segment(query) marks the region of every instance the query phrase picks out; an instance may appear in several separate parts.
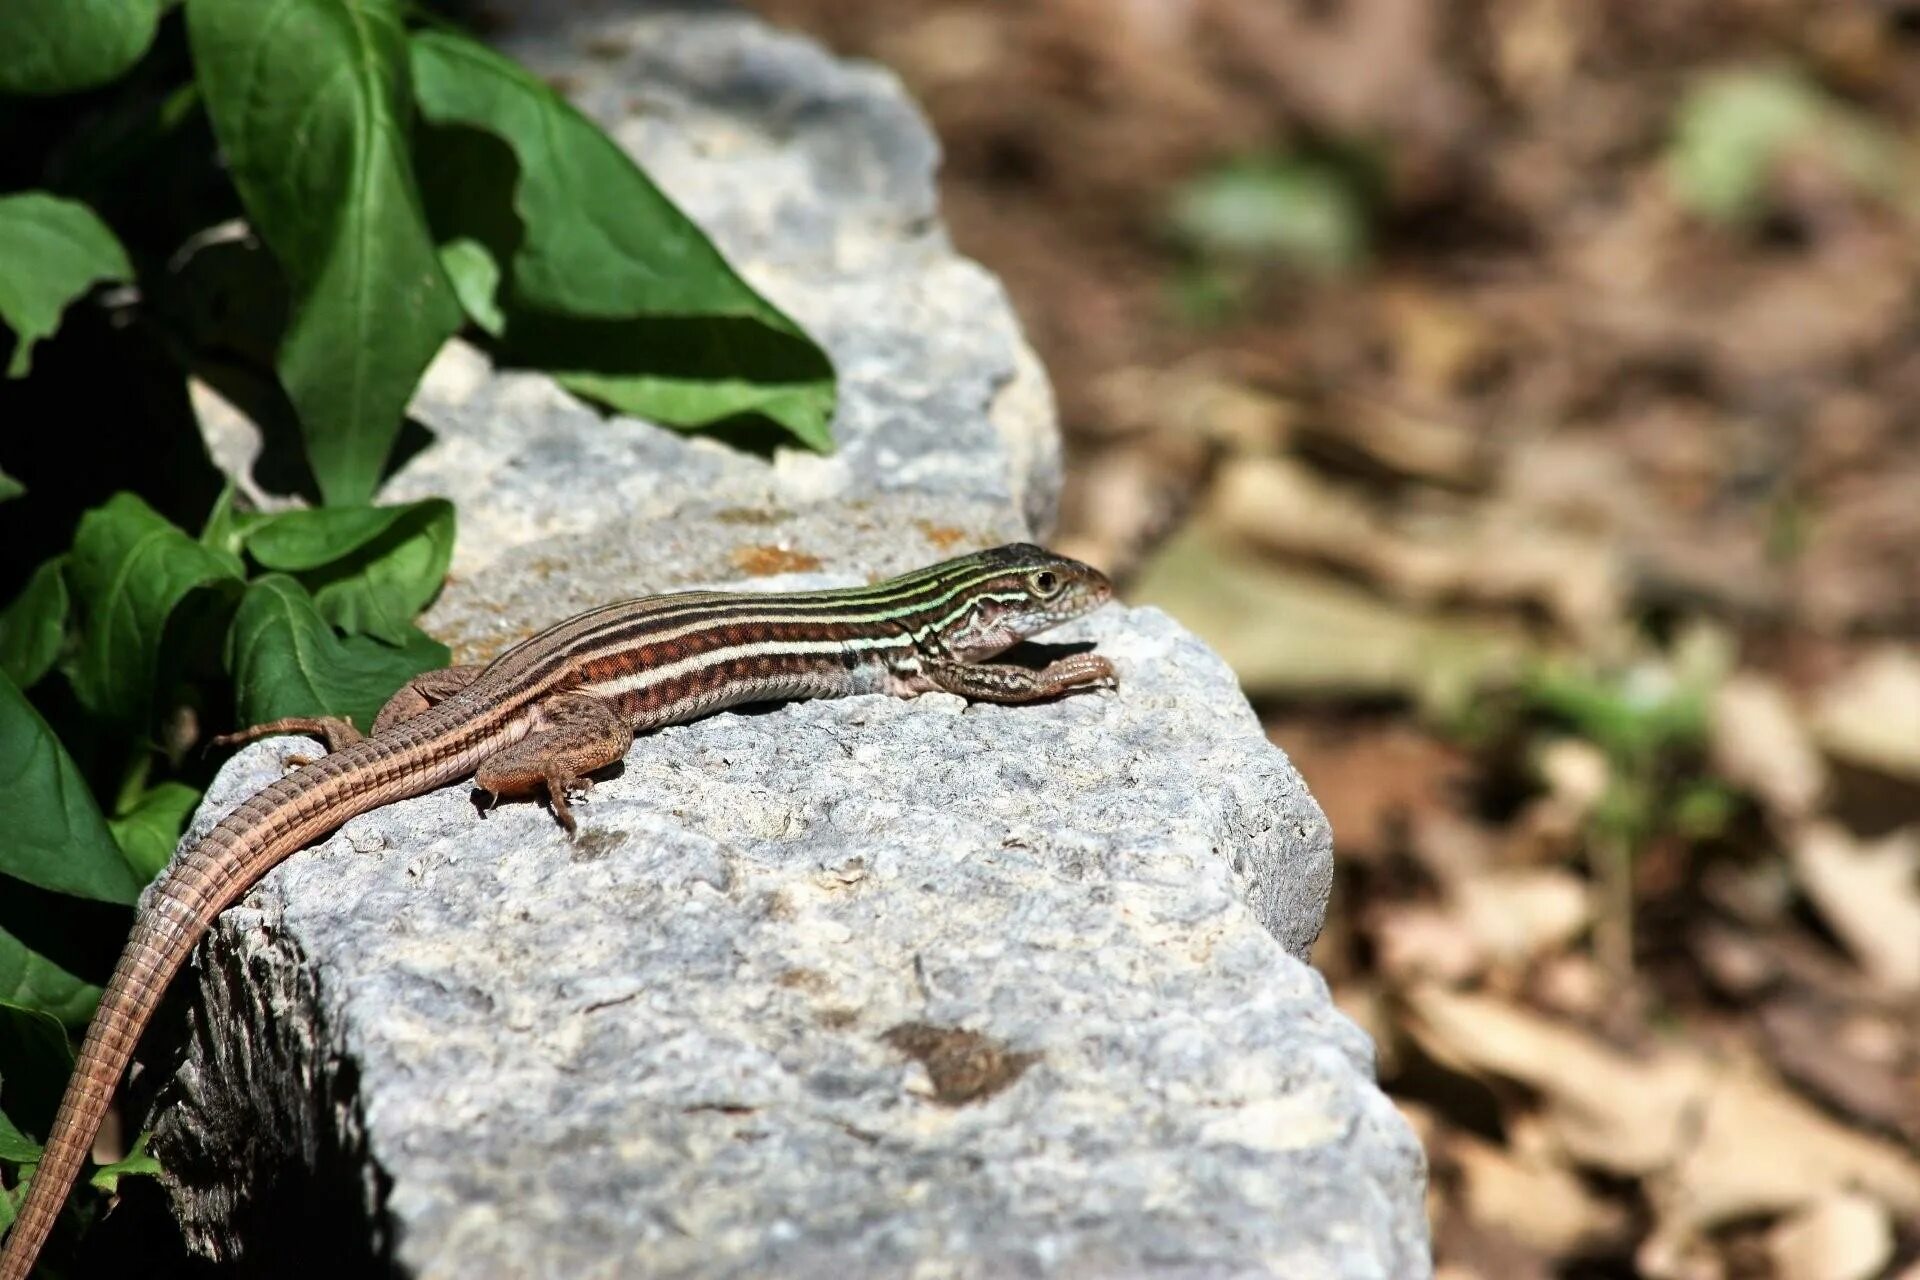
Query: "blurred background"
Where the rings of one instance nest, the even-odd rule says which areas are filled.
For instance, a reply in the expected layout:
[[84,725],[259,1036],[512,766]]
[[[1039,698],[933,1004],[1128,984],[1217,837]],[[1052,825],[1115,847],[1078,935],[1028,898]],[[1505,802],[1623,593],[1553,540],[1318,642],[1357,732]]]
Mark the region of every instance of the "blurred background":
[[927,110],[946,149],[945,207],[957,244],[1001,276],[1054,380],[1069,448],[1069,486],[1058,545],[1115,571],[1130,599],[1171,610],[1222,651],[1333,821],[1341,873],[1316,959],[1344,1008],[1376,1037],[1383,1081],[1424,1138],[1433,1171],[1431,1217],[1443,1277],[1920,1278],[1920,168],[1920,4],[1898,0],[1049,0],[993,5],[954,0],[754,0],[770,19],[893,68]]

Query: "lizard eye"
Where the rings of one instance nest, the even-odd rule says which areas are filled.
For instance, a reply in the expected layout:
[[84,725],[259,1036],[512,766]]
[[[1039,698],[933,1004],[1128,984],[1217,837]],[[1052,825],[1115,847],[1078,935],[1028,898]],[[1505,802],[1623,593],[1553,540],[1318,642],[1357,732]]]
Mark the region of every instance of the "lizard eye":
[[1051,570],[1043,569],[1031,575],[1030,581],[1035,591],[1044,596],[1049,596],[1055,593],[1060,587],[1060,581],[1058,575]]

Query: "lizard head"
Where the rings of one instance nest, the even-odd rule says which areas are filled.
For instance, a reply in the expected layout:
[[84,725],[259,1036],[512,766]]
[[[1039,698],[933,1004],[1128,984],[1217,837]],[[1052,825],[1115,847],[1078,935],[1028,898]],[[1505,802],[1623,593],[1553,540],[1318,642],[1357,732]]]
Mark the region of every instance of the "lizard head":
[[1019,642],[1099,608],[1112,598],[1112,584],[1098,569],[1029,543],[1003,545],[954,559],[936,567],[943,580],[955,585],[950,605],[935,618],[931,638],[937,648],[963,662],[978,662],[997,655]]

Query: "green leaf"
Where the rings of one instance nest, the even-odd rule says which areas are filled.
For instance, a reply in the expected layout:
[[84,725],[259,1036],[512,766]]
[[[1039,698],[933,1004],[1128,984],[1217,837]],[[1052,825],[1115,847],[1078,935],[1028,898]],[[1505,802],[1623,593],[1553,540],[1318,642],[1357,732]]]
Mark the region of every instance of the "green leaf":
[[117,1192],[120,1178],[131,1176],[155,1176],[162,1172],[161,1164],[147,1151],[152,1132],[146,1130],[138,1136],[126,1156],[120,1160],[100,1167],[91,1176],[90,1182],[94,1188],[110,1194]]
[[0,928],[0,1002],[8,1002],[45,1012],[70,1027],[81,1027],[91,1015],[101,994],[101,988],[69,972],[54,960],[39,953],[5,928]]
[[0,93],[27,95],[66,94],[96,87],[115,79],[137,62],[152,42],[161,7],[160,0],[7,0],[6,17],[8,32],[5,55],[0,61]]
[[249,219],[283,266],[293,287],[296,308],[276,361],[281,380],[299,415],[314,476],[327,503],[367,502],[381,475],[411,392],[440,345],[461,323],[461,310],[428,235],[407,147],[411,125],[406,38],[393,0],[187,0],[187,26],[198,82]]
[[1797,75],[1775,71],[1739,70],[1706,77],[1687,94],[1677,111],[1674,137],[1667,156],[1668,169],[1682,201],[1705,216],[1722,221],[1736,220],[1757,213],[1776,158],[1785,147],[1817,130],[1827,105],[1816,89]]
[[57,1019],[39,1010],[0,1000],[0,1045],[5,1047],[5,1076],[0,1081],[0,1097],[10,1115],[17,1117],[32,1133],[46,1134],[75,1060],[64,1028]]
[[8,475],[4,471],[0,471],[0,502],[5,502],[24,495],[26,491],[25,486],[16,479]]
[[454,508],[444,500],[432,499],[394,507],[325,508],[287,512],[262,519],[244,533],[245,548],[263,567],[297,574],[310,591],[323,618],[346,632],[368,634],[394,645],[404,645],[413,631],[412,620],[439,591],[451,559],[455,529]]
[[[141,886],[126,863],[80,773],[49,727],[11,680],[0,675],[0,830],[6,833],[0,844],[0,873],[51,891],[112,903],[133,903]],[[6,990],[6,962],[0,957],[0,993]]]
[[1818,157],[1861,191],[1895,200],[1908,178],[1901,140],[1865,115],[1847,109],[1804,76],[1789,68],[1747,67],[1716,71],[1700,78],[1687,92],[1676,111],[1673,134],[1664,162],[1680,201],[1709,220],[1733,224],[1753,221],[1768,211],[1768,188],[1783,159],[1796,152]]
[[176,781],[167,781],[144,791],[129,805],[106,822],[127,863],[145,882],[153,879],[169,862],[202,794],[195,788]]
[[1208,173],[1183,187],[1172,204],[1173,228],[1182,239],[1209,256],[1281,261],[1308,271],[1331,274],[1352,270],[1365,259],[1369,236],[1369,210],[1361,187],[1341,166],[1313,157],[1295,156],[1235,163]]
[[56,661],[63,643],[70,603],[63,575],[63,558],[57,556],[41,564],[19,594],[0,614],[0,671],[21,690],[31,688]]
[[6,372],[8,377],[24,377],[30,370],[33,343],[55,332],[62,312],[98,282],[128,280],[134,272],[123,248],[105,224],[86,205],[39,192],[29,192],[0,198],[0,318],[18,334]]
[[287,575],[268,574],[251,583],[235,616],[228,640],[228,665],[236,683],[237,723],[254,724],[289,716],[346,715],[366,729],[385,701],[411,677],[447,665],[450,656],[446,647],[415,630],[404,647],[392,647],[366,637],[337,638],[303,586]]
[[4,1111],[0,1111],[0,1160],[17,1165],[37,1163],[40,1159],[43,1147],[20,1131],[7,1116]]
[[243,568],[235,557],[205,547],[157,513],[136,495],[122,492],[82,517],[67,564],[67,580],[80,609],[80,646],[64,667],[83,705],[100,715],[126,724],[143,724],[150,711],[160,649],[168,619],[188,592],[203,586],[239,583]]
[[440,245],[439,252],[441,262],[469,319],[486,333],[496,338],[503,336],[507,320],[496,299],[502,285],[502,273],[499,263],[483,242],[473,238],[459,237]]
[[[504,335],[509,355],[558,373],[567,384],[614,406],[677,427],[703,426],[748,413],[764,414],[813,449],[829,448],[834,396],[832,363],[795,323],[740,279],[699,229],[666,198],[605,133],[529,72],[462,35],[426,30],[411,37],[415,88],[422,116],[443,128],[429,132],[421,144],[438,173],[430,188],[435,220],[468,312],[483,329]],[[487,132],[506,144],[512,159],[462,141],[459,127]],[[499,200],[510,188],[513,219],[498,216]]]
[[0,1188],[0,1237],[8,1230],[17,1216],[31,1178],[31,1169],[24,1170],[18,1184],[11,1188]]
[[238,557],[244,549],[244,536],[253,526],[268,517],[259,513],[237,510],[234,505],[235,487],[230,481],[224,486],[204,524],[198,540],[204,546],[221,553]]

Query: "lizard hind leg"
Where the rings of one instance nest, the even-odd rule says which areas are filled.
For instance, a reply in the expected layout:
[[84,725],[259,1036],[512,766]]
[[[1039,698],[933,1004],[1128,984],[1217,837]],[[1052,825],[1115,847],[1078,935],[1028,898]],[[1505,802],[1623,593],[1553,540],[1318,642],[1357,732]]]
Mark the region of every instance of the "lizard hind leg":
[[384,704],[373,722],[372,733],[376,735],[425,711],[465,689],[484,669],[484,663],[456,665],[422,674],[411,679]]
[[[485,664],[464,664],[424,673],[411,679],[385,703],[373,721],[372,734],[376,735],[426,710],[463,689],[479,674]],[[345,716],[285,717],[211,738],[210,745],[220,747],[239,745],[271,736],[294,734],[319,738],[331,753],[363,740],[366,736]],[[309,756],[291,755],[284,762],[291,767],[299,767],[312,762]]]
[[633,741],[632,728],[606,703],[581,694],[560,694],[540,704],[534,726],[527,736],[482,761],[475,775],[476,787],[495,796],[522,796],[545,790],[556,818],[570,835],[577,829],[568,801],[569,790],[591,786],[587,775],[622,758]]
[[[277,735],[298,735],[322,739],[329,753],[364,740],[365,735],[344,716],[321,717],[288,717],[266,722],[210,739],[209,746],[220,747],[238,745]],[[312,763],[312,757],[297,754],[284,757],[283,764],[291,769]]]

